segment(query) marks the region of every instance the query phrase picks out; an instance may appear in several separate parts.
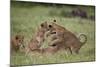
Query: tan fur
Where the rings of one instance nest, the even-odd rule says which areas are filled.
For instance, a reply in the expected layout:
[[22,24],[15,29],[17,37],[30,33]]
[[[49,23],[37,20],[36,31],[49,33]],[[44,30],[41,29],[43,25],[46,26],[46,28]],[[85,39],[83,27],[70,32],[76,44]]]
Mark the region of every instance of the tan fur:
[[53,54],[55,53],[59,50],[57,46],[50,46],[46,48],[44,48],[42,49],[42,53],[45,53],[43,54],[47,53],[50,54],[48,53]]
[[49,24],[49,31],[48,35],[52,35],[53,33],[54,37],[51,39],[53,39],[50,45],[56,44],[57,45],[61,48],[69,49],[72,54],[72,51],[75,51],[73,52],[78,53],[80,48],[81,48],[82,45],[86,43],[87,39],[86,34],[85,36],[84,34],[80,36],[84,36],[86,40],[84,42],[80,42],[79,38],[78,38],[71,32],[66,29],[62,26],[55,23],[54,22],[56,22],[56,20],[53,20],[55,21],[50,23],[52,24]]
[[47,22],[43,22],[45,23],[41,23],[41,24],[38,29],[37,29],[35,34],[34,37],[33,36],[28,45],[28,52],[31,51],[32,51],[36,50],[40,48],[45,39],[45,33],[47,30]]
[[39,48],[33,51],[34,52],[42,54],[55,54],[59,49],[58,50],[57,46],[49,46],[46,48]]

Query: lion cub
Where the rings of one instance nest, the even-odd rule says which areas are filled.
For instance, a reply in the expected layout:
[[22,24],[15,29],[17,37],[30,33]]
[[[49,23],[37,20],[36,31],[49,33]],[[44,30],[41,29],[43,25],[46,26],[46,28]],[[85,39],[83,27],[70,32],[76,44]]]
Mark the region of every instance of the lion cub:
[[[54,20],[54,21],[55,22],[51,22],[52,23],[48,25],[49,29],[49,33],[47,34],[48,36],[53,35],[54,35],[52,38],[51,44],[49,45],[54,45],[54,44],[59,46],[60,48],[69,49],[72,54],[72,51],[76,52],[74,53],[79,53],[79,51],[83,44],[84,46],[85,42],[86,44],[87,38],[85,34],[81,34],[79,37],[79,38],[74,35],[74,34],[63,27],[55,23],[53,23],[56,22],[56,20]],[[80,38],[82,37],[80,36],[84,36],[85,39],[84,42],[82,42],[78,39]]]
[[30,41],[28,45],[28,52],[31,51],[32,51],[36,50],[40,48],[45,39],[45,34],[47,30],[47,22],[43,22],[45,23],[41,23],[40,27],[38,29],[35,34],[35,35]]
[[17,52],[19,50],[22,45],[23,49],[25,47],[23,43],[24,37],[25,36],[19,35],[14,35],[16,36],[11,37],[11,53],[13,51]]

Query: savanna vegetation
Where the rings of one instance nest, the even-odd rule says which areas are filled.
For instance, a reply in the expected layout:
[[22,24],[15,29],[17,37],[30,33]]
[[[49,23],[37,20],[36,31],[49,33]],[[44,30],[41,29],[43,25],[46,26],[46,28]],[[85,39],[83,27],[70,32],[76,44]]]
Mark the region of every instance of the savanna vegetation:
[[[11,1],[11,36],[18,34],[20,34],[24,35],[24,45],[27,46],[30,40],[34,34],[36,29],[39,25],[40,24],[44,22],[44,21],[48,21],[52,22],[53,19],[55,19],[57,20],[57,24],[59,24],[75,34],[77,36],[79,35],[77,34],[83,33],[87,35],[87,42],[80,50],[79,54],[70,54],[69,51],[59,51],[59,52],[52,55],[46,54],[42,55],[40,54],[34,53],[27,55],[26,56],[24,52],[19,52],[11,54],[11,65],[30,65],[43,64],[60,63],[78,62],[90,61],[94,61],[95,59],[95,19],[92,17],[95,17],[95,7],[93,6],[88,6],[76,5],[54,4],[37,3],[31,2],[27,2],[15,1]],[[79,16],[75,16],[70,12],[78,8],[82,8],[80,9],[84,10],[87,15],[87,17],[83,18]],[[44,43],[42,47],[43,48],[48,47],[48,40],[50,39],[47,39]]]

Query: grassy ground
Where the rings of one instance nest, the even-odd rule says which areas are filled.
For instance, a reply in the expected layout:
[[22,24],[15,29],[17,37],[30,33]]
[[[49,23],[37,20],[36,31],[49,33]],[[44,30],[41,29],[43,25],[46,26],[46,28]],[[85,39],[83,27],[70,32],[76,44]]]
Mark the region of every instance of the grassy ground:
[[[66,17],[55,15],[51,16],[50,13],[51,9],[52,10],[56,11],[55,10],[59,13],[62,9],[67,9],[65,10],[71,11],[74,7],[75,9],[74,5],[73,7],[68,6],[58,7],[58,8],[47,6],[34,5],[34,3],[30,5],[30,4],[25,3],[21,3],[21,4],[17,2],[16,4],[16,2],[12,2],[11,7],[11,34],[12,36],[18,34],[23,34],[25,37],[25,45],[27,45],[29,41],[32,37],[33,36],[36,29],[39,24],[45,21],[53,21],[51,20],[56,19],[58,23],[59,24],[63,26],[67,29],[71,31],[77,35],[80,33],[84,33],[86,34],[88,39],[86,44],[80,49],[80,53],[78,55],[76,54],[72,54],[72,55],[68,52],[70,51],[60,51],[57,53],[53,55],[45,54],[47,55],[43,54],[45,55],[34,53],[30,54],[26,56],[25,55],[25,54],[20,52],[12,54],[11,57],[11,65],[24,65],[37,64],[41,64],[58,63],[65,63],[72,62],[89,61],[94,61],[95,59],[95,22],[92,20],[88,19],[84,19],[77,17]],[[85,8],[87,11],[88,15],[94,15],[94,8],[90,7],[81,7],[84,9]],[[46,42],[42,45],[44,45],[44,47],[48,45]]]

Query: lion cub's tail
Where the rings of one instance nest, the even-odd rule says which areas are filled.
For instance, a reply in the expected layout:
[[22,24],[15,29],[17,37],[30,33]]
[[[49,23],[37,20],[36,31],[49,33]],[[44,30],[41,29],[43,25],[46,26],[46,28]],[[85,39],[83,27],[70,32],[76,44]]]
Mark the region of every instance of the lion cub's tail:
[[[81,33],[80,35],[79,33],[79,37],[80,43],[81,41],[81,46],[83,46],[87,41],[87,36],[85,34]],[[84,37],[84,41],[82,41],[80,40],[83,40]]]

